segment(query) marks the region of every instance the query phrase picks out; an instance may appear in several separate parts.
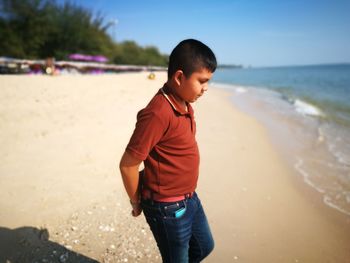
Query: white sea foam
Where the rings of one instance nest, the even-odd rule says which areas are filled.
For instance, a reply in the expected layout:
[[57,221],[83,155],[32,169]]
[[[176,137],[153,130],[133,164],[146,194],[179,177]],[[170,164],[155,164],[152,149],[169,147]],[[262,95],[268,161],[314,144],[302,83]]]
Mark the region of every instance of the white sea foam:
[[326,195],[325,195],[323,199],[324,203],[333,208],[345,214],[350,215],[350,212],[349,212],[346,210],[337,205],[332,202],[332,198],[330,196]]
[[325,136],[323,131],[319,126],[318,131],[318,141],[319,143],[323,143],[325,140]]
[[308,173],[303,169],[302,170],[302,166],[304,162],[301,158],[296,158],[298,159],[294,166],[295,169],[303,176],[304,182],[311,186],[311,187],[315,189],[320,193],[325,193],[325,190],[320,188],[321,187],[316,186],[310,179],[310,177]]
[[[339,128],[335,126],[336,127],[325,126],[325,131],[322,130],[324,129],[319,128],[319,134],[323,133],[322,134],[322,136],[326,138],[326,137],[331,139],[329,139],[327,145],[328,147],[328,151],[336,158],[338,163],[342,165],[344,165],[350,168],[350,148],[346,146],[350,144],[349,135],[349,131],[339,129]],[[349,184],[350,182],[350,177],[349,179]]]
[[[341,152],[335,143],[328,143],[328,149],[333,155],[337,160],[340,164],[350,167],[350,157],[346,152],[342,151]],[[348,144],[347,143],[340,140],[339,141],[335,140],[336,143],[341,146],[344,145]]]
[[249,90],[245,87],[233,84],[229,84],[223,83],[212,82],[211,86],[212,84],[214,87],[227,89],[232,90],[236,93],[245,93]]
[[347,203],[350,203],[350,192],[348,192],[347,196],[346,194],[346,199]]
[[211,82],[210,85],[216,88],[220,88],[232,90],[233,89],[238,86],[236,85],[231,84],[216,82]]
[[324,116],[323,112],[320,109],[313,105],[305,102],[301,100],[297,99],[296,99],[293,104],[295,108],[296,111],[304,115],[319,116]]
[[237,87],[235,90],[236,93],[246,93],[247,91],[247,89],[242,87]]
[[[336,200],[329,195],[327,191],[319,187],[314,183],[312,181],[309,174],[302,168],[304,162],[301,158],[297,158],[297,162],[294,164],[294,168],[302,175],[305,183],[306,183],[313,188],[323,195],[323,200],[325,204],[345,214],[350,215],[350,212],[343,208],[338,204],[337,204]],[[350,192],[345,191],[341,192],[339,192],[341,189],[340,187],[333,189],[340,193],[338,193],[335,197],[335,199],[341,199],[342,196],[344,196],[347,203],[350,203]],[[334,185],[333,188],[335,187]]]
[[335,157],[336,157],[338,162],[344,165],[349,166],[350,166],[350,160],[349,156],[345,155],[343,152],[339,151],[335,152],[334,153]]

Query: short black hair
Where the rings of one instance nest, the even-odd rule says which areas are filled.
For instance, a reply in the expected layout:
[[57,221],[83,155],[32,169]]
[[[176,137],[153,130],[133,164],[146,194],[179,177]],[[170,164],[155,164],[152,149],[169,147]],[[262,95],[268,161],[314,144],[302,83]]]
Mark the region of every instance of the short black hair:
[[188,77],[194,72],[204,68],[213,73],[216,69],[217,65],[216,57],[211,49],[200,41],[193,39],[187,39],[182,41],[175,47],[171,53],[169,58],[168,73],[169,80],[177,70],[182,70],[185,76]]

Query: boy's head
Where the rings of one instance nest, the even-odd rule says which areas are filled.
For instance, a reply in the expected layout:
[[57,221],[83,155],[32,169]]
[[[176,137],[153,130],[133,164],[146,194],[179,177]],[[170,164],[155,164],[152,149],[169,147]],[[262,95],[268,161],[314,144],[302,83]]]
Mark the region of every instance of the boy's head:
[[183,101],[191,103],[197,100],[208,88],[208,81],[211,79],[212,75],[216,68],[217,64],[215,56],[209,47],[197,40],[192,39],[188,39],[179,43],[172,52],[169,59],[168,76],[168,85],[173,87],[178,97]]
[[169,58],[168,73],[168,79],[170,79],[177,70],[181,70],[188,79],[193,72],[200,71],[201,69],[205,69],[212,73],[216,70],[217,64],[216,58],[214,54],[210,48],[201,42],[197,40],[193,39],[187,39],[180,42],[173,50]]

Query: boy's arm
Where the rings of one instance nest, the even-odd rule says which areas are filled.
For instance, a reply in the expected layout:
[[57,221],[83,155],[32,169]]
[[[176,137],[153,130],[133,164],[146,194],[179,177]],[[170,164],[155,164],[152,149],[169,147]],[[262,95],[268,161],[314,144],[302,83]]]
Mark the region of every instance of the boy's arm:
[[137,216],[141,214],[142,210],[140,205],[139,178],[139,167],[142,161],[134,157],[126,151],[125,151],[121,159],[119,166],[125,188],[130,199],[131,204],[133,209],[132,214],[133,216]]

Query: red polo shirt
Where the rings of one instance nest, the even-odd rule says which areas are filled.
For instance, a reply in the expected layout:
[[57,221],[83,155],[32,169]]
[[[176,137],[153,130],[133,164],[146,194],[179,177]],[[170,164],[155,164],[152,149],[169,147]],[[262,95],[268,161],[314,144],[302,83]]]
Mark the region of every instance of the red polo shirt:
[[148,105],[137,114],[137,121],[135,129],[128,145],[126,151],[136,158],[144,161],[145,171],[143,178],[143,187],[165,197],[171,197],[189,193],[194,191],[196,187],[199,171],[199,151],[195,137],[196,127],[193,109],[188,102],[186,112],[175,99],[167,86],[163,86],[153,98]]

